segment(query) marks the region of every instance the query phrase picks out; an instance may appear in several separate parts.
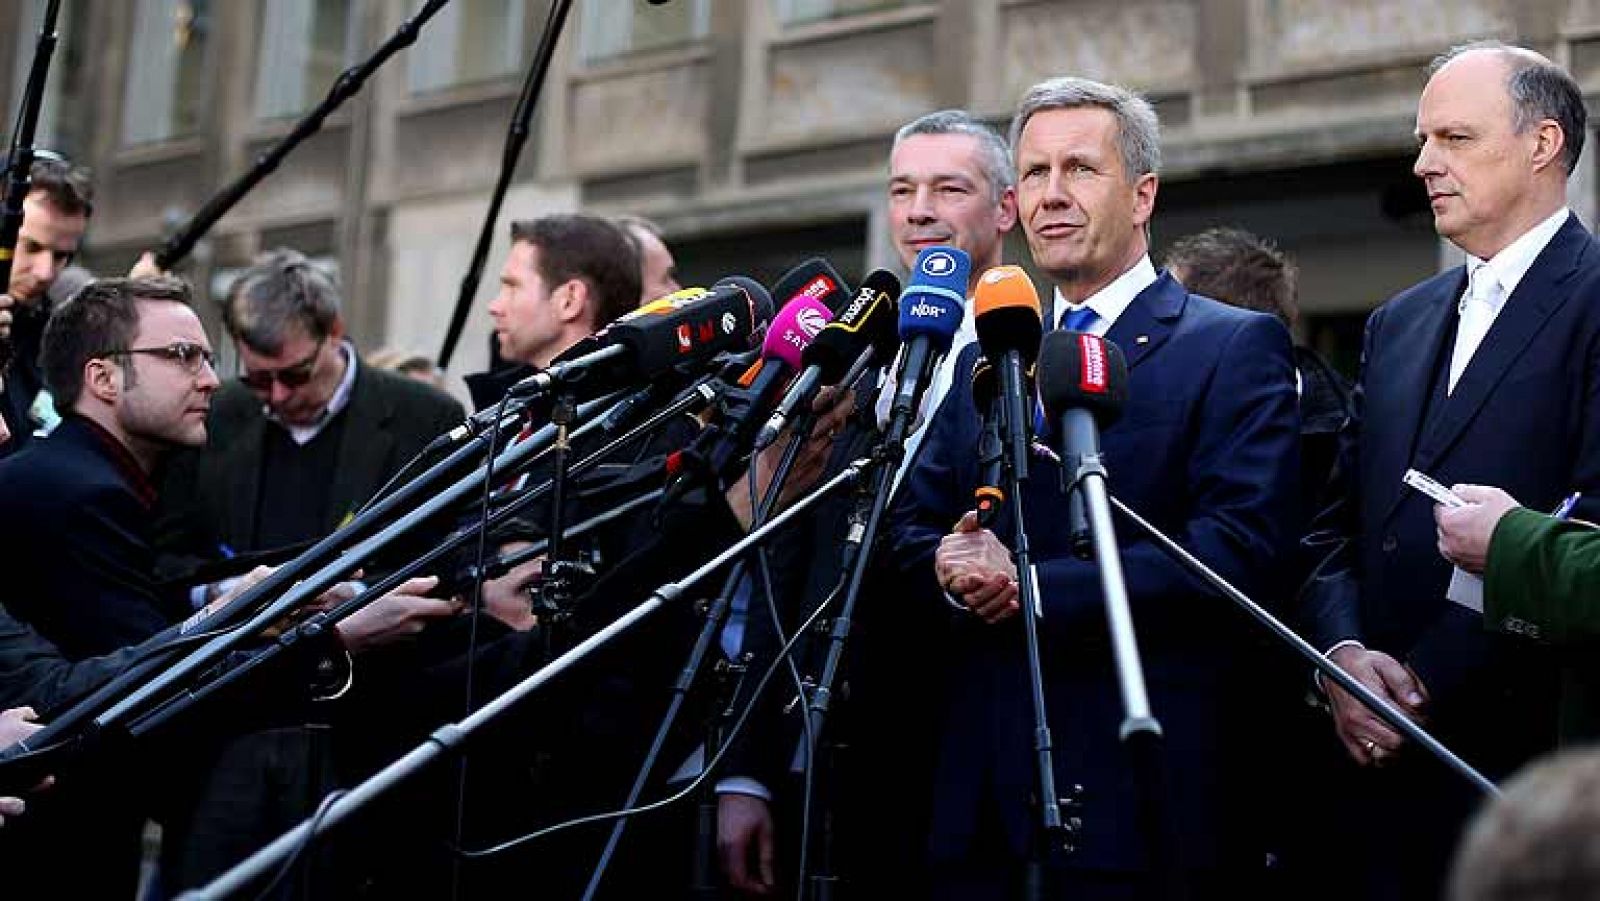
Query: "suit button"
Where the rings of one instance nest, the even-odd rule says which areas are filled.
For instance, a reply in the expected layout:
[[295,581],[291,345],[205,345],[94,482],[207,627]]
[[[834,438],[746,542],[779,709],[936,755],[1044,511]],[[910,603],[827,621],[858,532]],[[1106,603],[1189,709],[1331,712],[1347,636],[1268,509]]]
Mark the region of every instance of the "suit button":
[[1390,554],[1394,553],[1398,546],[1398,540],[1395,535],[1391,534],[1384,537],[1381,547],[1383,552]]

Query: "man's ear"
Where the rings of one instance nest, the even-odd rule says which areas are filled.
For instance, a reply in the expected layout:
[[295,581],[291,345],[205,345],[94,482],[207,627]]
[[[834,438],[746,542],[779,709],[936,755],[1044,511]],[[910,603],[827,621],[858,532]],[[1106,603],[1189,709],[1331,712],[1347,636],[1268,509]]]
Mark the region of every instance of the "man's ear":
[[1544,119],[1536,125],[1536,140],[1534,144],[1532,166],[1537,171],[1552,165],[1559,165],[1565,146],[1565,136],[1559,124],[1554,119]]
[[80,397],[87,396],[109,405],[114,404],[120,396],[124,387],[124,374],[122,368],[110,358],[101,357],[88,360],[84,365],[82,390]]
[[564,323],[586,321],[590,318],[591,294],[588,284],[581,279],[574,278],[563,283],[552,294],[552,298],[555,302],[558,318]]

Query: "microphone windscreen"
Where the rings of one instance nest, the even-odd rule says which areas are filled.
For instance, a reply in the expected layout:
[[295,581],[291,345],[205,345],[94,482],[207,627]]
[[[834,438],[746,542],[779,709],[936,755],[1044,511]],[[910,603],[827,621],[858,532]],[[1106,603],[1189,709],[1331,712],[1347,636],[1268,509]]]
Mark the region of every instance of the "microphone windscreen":
[[887,270],[879,269],[868,275],[851,300],[804,351],[801,362],[806,366],[819,366],[824,384],[833,384],[841,377],[869,345],[876,347],[877,360],[888,362],[899,342],[896,324],[896,299],[900,291],[900,280]]
[[1042,335],[1042,322],[1038,294],[1024,270],[1017,266],[1008,265],[991,268],[979,277],[974,294],[974,328],[985,357],[998,360],[1006,353],[1016,351],[1020,356],[1024,369],[1032,366],[1037,356]]
[[939,352],[947,351],[963,319],[966,289],[971,265],[969,255],[957,248],[940,245],[926,248],[920,252],[914,265],[910,282],[901,296],[897,331],[903,341],[909,342],[917,338],[928,338]]
[[762,349],[763,359],[780,361],[792,371],[800,368],[803,352],[823,330],[833,316],[832,310],[820,300],[802,293],[788,302],[777,314],[767,333]]
[[780,310],[796,298],[809,297],[826,305],[831,312],[837,312],[847,304],[850,298],[850,288],[826,260],[819,258],[811,258],[790,269],[775,283],[772,295]]
[[749,348],[755,328],[752,301],[744,287],[733,284],[720,284],[711,291],[696,288],[684,289],[652,302],[616,320],[592,337],[602,346],[615,343],[629,348],[629,363],[623,367],[625,376],[653,375],[687,362],[710,359],[718,353]]
[[1100,336],[1084,332],[1057,330],[1044,336],[1036,369],[1037,383],[1041,401],[1050,420],[1055,422],[1069,409],[1088,409],[1102,430],[1115,423],[1120,416],[1128,395],[1128,372],[1125,358],[1118,346]]
[[[776,309],[771,296],[763,286],[753,279],[736,275],[723,277],[712,287],[717,288],[726,286],[736,288],[744,292],[751,304],[753,322],[757,333],[771,323]],[[756,345],[756,336],[752,333],[751,347]]]

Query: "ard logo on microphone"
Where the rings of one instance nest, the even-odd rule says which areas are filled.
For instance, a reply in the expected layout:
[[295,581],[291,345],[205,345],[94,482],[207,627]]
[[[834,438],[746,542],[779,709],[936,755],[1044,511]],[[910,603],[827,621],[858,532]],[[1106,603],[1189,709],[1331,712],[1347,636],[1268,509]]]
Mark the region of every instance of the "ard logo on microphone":
[[1091,393],[1104,394],[1108,392],[1108,379],[1105,352],[1102,339],[1094,335],[1085,334],[1079,336],[1081,353],[1080,390]]
[[955,259],[951,254],[943,252],[934,252],[928,254],[922,261],[920,269],[924,274],[935,277],[943,277],[954,273],[957,267]]

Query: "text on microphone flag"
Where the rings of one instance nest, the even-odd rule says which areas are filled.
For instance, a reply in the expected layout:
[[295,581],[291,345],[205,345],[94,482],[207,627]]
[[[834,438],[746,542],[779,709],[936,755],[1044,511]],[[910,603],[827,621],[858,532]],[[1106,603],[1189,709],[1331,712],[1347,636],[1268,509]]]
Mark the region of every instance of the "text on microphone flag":
[[1104,345],[1104,340],[1098,336],[1086,333],[1078,336],[1081,353],[1081,358],[1079,385],[1080,389],[1088,393],[1103,394],[1108,392],[1109,386]]

